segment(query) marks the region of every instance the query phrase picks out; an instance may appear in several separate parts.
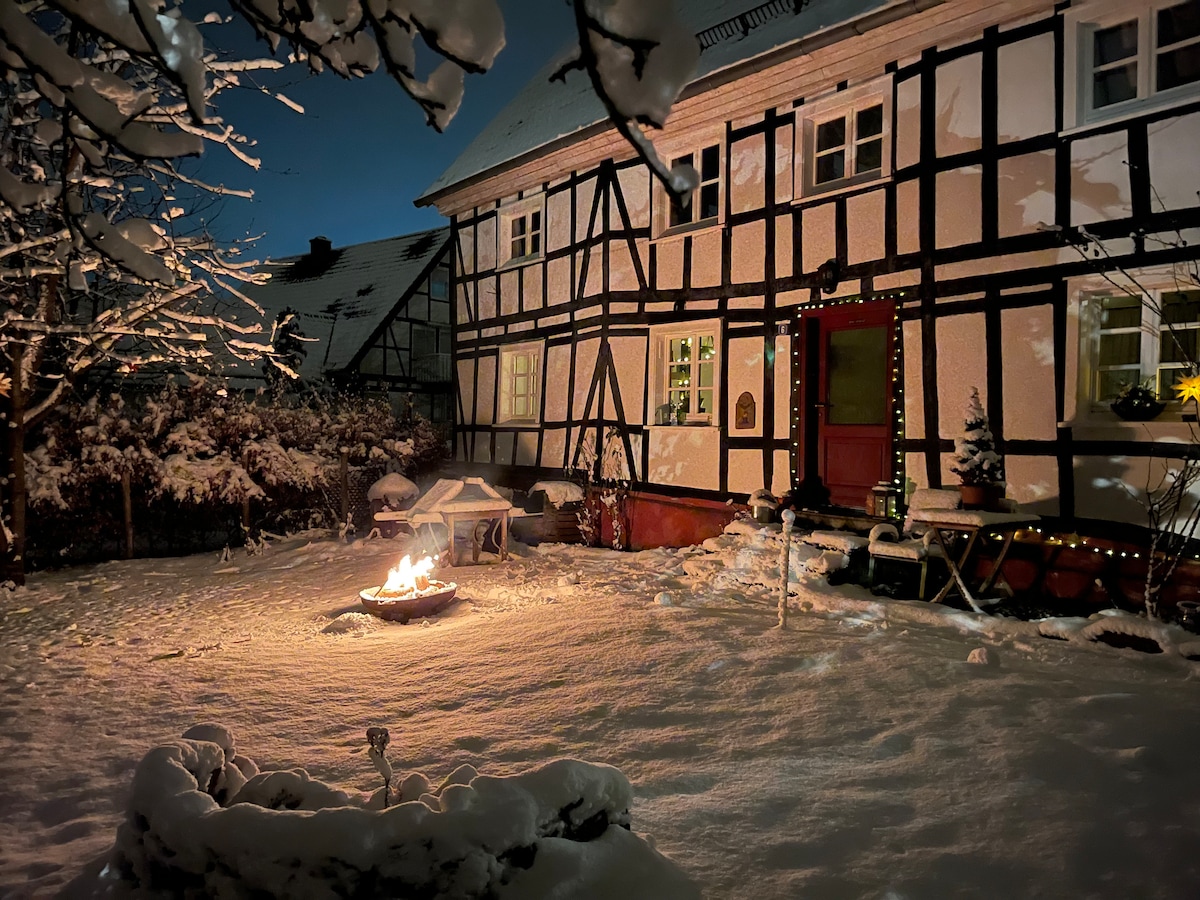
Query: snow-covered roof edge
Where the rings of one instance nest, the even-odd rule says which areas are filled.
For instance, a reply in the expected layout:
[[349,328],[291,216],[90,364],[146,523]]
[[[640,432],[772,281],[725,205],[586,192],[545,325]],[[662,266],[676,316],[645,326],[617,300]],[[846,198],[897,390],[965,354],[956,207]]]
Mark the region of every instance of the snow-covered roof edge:
[[[752,73],[839,42],[947,2],[943,0],[833,0],[827,3],[815,0],[803,12],[827,12],[825,23],[814,17],[811,29],[765,48],[762,41],[741,40],[723,48],[724,54],[706,53],[701,59],[698,75],[681,93],[678,102],[711,90]],[[480,147],[504,121],[529,106],[531,85],[548,81],[547,75],[558,66],[552,62],[537,74],[449,166],[413,203],[419,207],[434,205],[453,192],[534,159],[603,133],[613,127],[588,87],[588,96],[594,103],[574,105],[584,113],[595,112],[583,121],[551,138],[507,152],[478,154]],[[730,47],[749,50],[743,55],[728,51]],[[549,87],[565,90],[567,85],[560,82]],[[476,155],[483,155],[485,160],[472,160]],[[761,4],[746,5],[751,9]]]

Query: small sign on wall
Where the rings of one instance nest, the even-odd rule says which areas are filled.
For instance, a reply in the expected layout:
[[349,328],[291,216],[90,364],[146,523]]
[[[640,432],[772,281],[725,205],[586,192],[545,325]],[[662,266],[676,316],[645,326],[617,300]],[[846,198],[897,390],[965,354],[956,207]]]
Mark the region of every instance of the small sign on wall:
[[756,423],[756,404],[754,398],[750,392],[743,392],[737,399],[735,407],[735,429],[742,430],[755,428]]

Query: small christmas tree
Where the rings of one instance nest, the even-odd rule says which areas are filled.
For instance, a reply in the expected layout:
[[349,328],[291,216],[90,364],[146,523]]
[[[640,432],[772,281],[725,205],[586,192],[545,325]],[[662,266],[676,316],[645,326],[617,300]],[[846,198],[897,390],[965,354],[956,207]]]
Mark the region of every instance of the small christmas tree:
[[982,406],[977,388],[972,386],[970,398],[965,411],[964,434],[956,442],[951,471],[959,477],[964,485],[979,485],[1004,482],[1003,460],[995,450],[994,439],[990,430],[988,418]]

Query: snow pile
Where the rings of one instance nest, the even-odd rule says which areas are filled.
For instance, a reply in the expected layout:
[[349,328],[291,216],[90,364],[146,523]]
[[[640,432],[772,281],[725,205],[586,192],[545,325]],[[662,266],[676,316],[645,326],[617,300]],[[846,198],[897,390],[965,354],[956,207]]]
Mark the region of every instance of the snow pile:
[[126,821],[119,828],[112,858],[99,875],[97,888],[129,887],[213,896],[244,895],[259,891],[276,896],[423,896],[445,898],[641,897],[668,900],[700,897],[698,891],[677,867],[629,829],[633,794],[628,780],[614,767],[563,758],[511,777],[485,776],[463,765],[438,788],[418,772],[401,779],[399,802],[383,810],[315,780],[302,769],[261,773],[254,762],[238,754],[230,730],[218,724],[189,728],[183,738],[152,749],[136,768]]
[[399,506],[406,501],[415,498],[419,493],[419,489],[416,484],[399,473],[389,473],[378,480],[370,487],[367,493],[367,500],[372,501],[380,500],[390,506]]
[[560,507],[571,502],[581,502],[584,498],[584,493],[582,487],[572,482],[562,481],[539,481],[531,487],[529,493],[531,494],[541,491],[545,493],[547,502],[556,507]]

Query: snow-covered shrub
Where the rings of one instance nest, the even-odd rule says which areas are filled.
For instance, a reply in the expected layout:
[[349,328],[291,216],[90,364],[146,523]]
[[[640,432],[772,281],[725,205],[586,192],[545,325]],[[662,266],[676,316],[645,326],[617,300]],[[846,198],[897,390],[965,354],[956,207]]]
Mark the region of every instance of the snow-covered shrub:
[[107,866],[96,877],[95,894],[133,889],[197,896],[289,896],[495,898],[623,897],[668,900],[699,898],[699,891],[671,862],[630,829],[631,788],[625,776],[610,766],[560,759],[511,777],[486,776],[464,766],[435,790],[424,776],[414,772],[401,780],[399,803],[382,810],[313,779],[303,770],[260,773],[252,761],[238,755],[229,730],[207,724],[190,730],[187,737],[151,749],[135,770],[129,807]]

